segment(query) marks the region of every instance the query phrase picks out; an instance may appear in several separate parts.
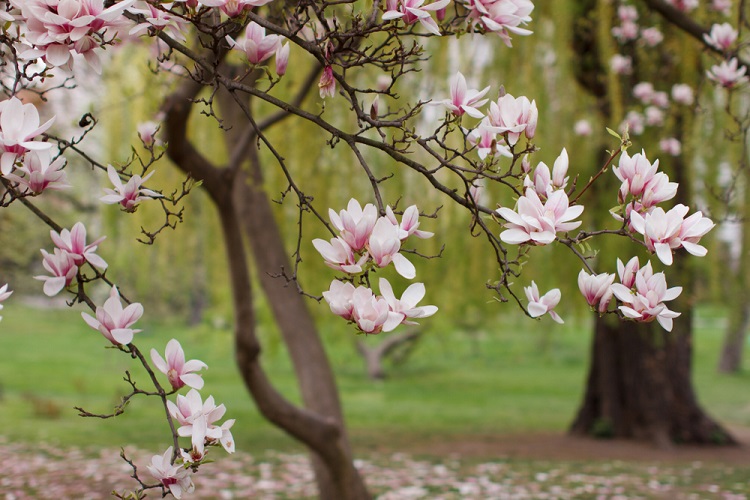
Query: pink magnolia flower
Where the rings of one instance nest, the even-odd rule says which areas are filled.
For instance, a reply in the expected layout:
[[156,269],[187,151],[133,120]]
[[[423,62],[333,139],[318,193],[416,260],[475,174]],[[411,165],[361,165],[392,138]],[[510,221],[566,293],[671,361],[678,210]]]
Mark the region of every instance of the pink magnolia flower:
[[637,256],[630,259],[626,265],[618,258],[617,261],[617,266],[618,276],[622,285],[629,289],[635,287],[635,277],[640,268],[640,264]]
[[105,188],[106,195],[99,199],[106,204],[115,204],[119,203],[126,212],[133,212],[141,201],[160,197],[160,194],[151,190],[140,187],[153,175],[153,171],[143,178],[139,175],[135,174],[130,177],[127,184],[123,184],[117,171],[109,164],[107,170],[109,179],[114,184],[114,189]]
[[26,40],[32,45],[32,49],[23,52],[22,57],[28,60],[42,58],[50,65],[58,67],[69,67],[72,63],[72,53],[82,54],[89,65],[97,72],[101,71],[100,62],[96,50],[113,41],[116,35],[115,31],[124,25],[126,21],[122,14],[124,10],[132,5],[135,0],[124,0],[104,9],[104,0],[12,0],[12,4],[20,8],[28,29]]
[[659,108],[655,106],[648,106],[645,110],[645,121],[648,126],[659,126],[663,125],[665,116],[663,111]]
[[342,237],[330,239],[330,243],[320,239],[314,239],[312,242],[314,247],[321,255],[324,259],[327,266],[333,269],[342,271],[351,274],[357,274],[363,272],[363,267],[368,260],[369,255],[366,251],[358,260],[353,250]]
[[672,98],[676,103],[684,105],[692,105],[694,101],[694,95],[693,90],[691,86],[687,84],[675,84],[672,88],[671,92]]
[[658,204],[675,197],[679,183],[670,182],[667,175],[662,172],[657,172],[652,179],[646,186],[643,193],[640,201],[641,207],[637,212],[643,212]]
[[679,10],[685,12],[689,12],[697,8],[699,4],[699,0],[664,0],[668,3],[672,5]]
[[288,64],[290,52],[290,46],[288,41],[282,45],[281,43],[276,51],[275,56],[275,64],[276,72],[279,77],[283,76],[286,72]]
[[186,396],[178,395],[175,403],[167,401],[168,410],[171,416],[177,420],[180,425],[176,432],[182,437],[191,437],[192,448],[196,451],[198,455],[202,457],[205,443],[212,444],[219,441],[229,453],[234,452],[234,443],[229,429],[235,420],[227,421],[226,429],[216,425],[215,422],[222,418],[227,410],[223,404],[216,407],[213,396],[209,396],[204,403],[197,390],[191,389]]
[[491,154],[493,159],[502,156],[512,158],[512,154],[507,147],[499,144],[503,139],[502,137],[498,140],[494,127],[490,124],[489,120],[486,116],[475,129],[468,133],[467,140],[476,147],[479,158],[484,161]]
[[585,119],[582,119],[577,121],[574,125],[574,133],[579,136],[588,137],[593,133],[593,129],[589,121]]
[[641,30],[640,36],[644,44],[649,47],[654,47],[663,41],[664,37],[662,33],[659,28],[655,27],[650,27]]
[[681,143],[678,139],[674,138],[662,138],[659,143],[660,149],[667,154],[674,156],[679,156],[681,153]]
[[51,148],[51,144],[44,142],[34,141],[34,139],[47,130],[53,123],[54,117],[40,126],[38,112],[34,104],[23,104],[17,97],[12,97],[0,103],[0,153],[0,171],[4,176],[10,173],[17,159],[28,151],[33,150],[37,151]]
[[379,267],[384,267],[392,262],[398,273],[405,278],[410,279],[414,279],[416,272],[414,265],[399,253],[400,247],[402,229],[399,226],[395,225],[385,217],[381,217],[376,223],[368,241],[368,245],[369,253],[375,263]]
[[540,296],[538,288],[533,280],[531,286],[523,288],[529,303],[528,308],[528,312],[531,317],[536,318],[548,313],[555,322],[562,324],[565,323],[560,316],[553,310],[558,304],[561,298],[561,293],[559,289],[553,289],[547,292],[544,296]]
[[353,308],[352,299],[355,288],[350,282],[344,282],[334,279],[331,283],[328,291],[323,292],[323,296],[333,313],[347,320],[352,320],[353,314]]
[[132,329],[131,327],[143,314],[143,306],[139,303],[133,303],[123,308],[119,293],[116,286],[112,286],[109,297],[105,302],[103,307],[96,307],[96,319],[83,311],[82,316],[84,321],[91,327],[97,330],[114,345],[126,345],[132,342],[134,334],[142,331],[138,329]]
[[497,209],[497,213],[508,222],[504,225],[507,229],[500,234],[501,241],[511,244],[520,244],[529,242],[539,245],[546,245],[555,240],[557,232],[569,231],[580,226],[581,221],[571,221],[580,216],[584,209],[583,205],[576,205],[570,208],[568,197],[564,190],[558,190],[553,192],[543,205],[534,189],[527,188],[525,196],[520,197],[517,204],[517,212],[505,207]]
[[177,500],[181,499],[183,493],[192,493],[194,490],[194,485],[191,478],[192,471],[181,465],[173,465],[171,461],[173,449],[170,445],[163,455],[153,455],[150,465],[146,466],[151,475],[172,493]]
[[[5,175],[6,178],[17,183],[23,192],[27,192],[39,194],[46,190],[61,190],[71,187],[67,180],[65,171],[63,169],[66,161],[64,157],[60,156],[52,163],[51,156],[48,150],[41,150],[37,151],[31,151],[23,156],[23,165],[19,167],[12,173]],[[17,175],[23,173],[23,177]]]
[[85,261],[93,266],[102,269],[107,269],[107,263],[99,256],[95,254],[99,243],[105,239],[105,237],[101,237],[90,244],[86,245],[86,229],[82,223],[78,222],[73,226],[71,230],[63,229],[59,234],[53,230],[50,233],[52,240],[57,247],[71,255],[75,261],[76,265],[81,266]]
[[438,308],[432,305],[417,307],[417,304],[424,298],[425,292],[425,287],[423,283],[415,283],[411,285],[405,290],[400,299],[396,299],[390,284],[385,278],[379,278],[379,285],[380,293],[386,301],[391,311],[401,316],[401,322],[405,324],[418,324],[409,320],[409,318],[420,318],[432,316],[437,312]]
[[633,95],[640,101],[645,104],[651,103],[655,90],[653,84],[649,82],[640,82],[633,87]]
[[639,16],[637,10],[634,6],[630,5],[619,5],[617,11],[617,15],[620,22],[633,22],[637,21]]
[[404,315],[391,311],[386,298],[374,296],[372,289],[362,286],[356,288],[352,295],[352,319],[356,324],[359,330],[366,334],[377,334],[381,332],[389,332],[396,328],[402,322]]
[[342,210],[337,214],[333,209],[329,209],[329,219],[336,230],[338,230],[342,239],[349,245],[353,251],[358,252],[365,248],[368,240],[378,218],[377,208],[372,204],[368,203],[363,208],[356,199],[351,198],[347,205],[347,210]]
[[56,247],[53,254],[49,254],[45,250],[41,250],[43,257],[42,265],[52,276],[35,276],[35,279],[44,281],[44,285],[43,290],[46,295],[52,297],[71,284],[76,277],[78,270],[74,257],[70,254]]
[[490,89],[490,85],[479,91],[475,89],[468,89],[465,77],[461,72],[457,72],[450,80],[450,98],[433,102],[433,104],[445,106],[449,110],[456,116],[461,116],[465,113],[475,118],[483,118],[483,113],[478,110],[477,107],[484,105],[488,99],[482,99]]
[[267,35],[265,28],[256,23],[252,20],[248,25],[245,32],[245,38],[238,42],[228,36],[226,38],[231,48],[245,53],[250,63],[254,65],[261,63],[272,56],[281,45],[281,37],[275,34]]
[[[697,256],[703,256],[708,252],[705,248],[697,244],[701,237],[713,228],[714,224],[710,219],[703,217],[701,212],[697,212],[688,218],[684,219],[689,209],[686,205],[678,204],[667,212],[658,206],[644,216],[635,211],[631,213],[630,221],[635,231],[643,235],[647,247],[650,251],[655,252],[660,260],[667,265],[671,265],[673,260],[672,249],[683,247],[690,253]],[[682,236],[686,237],[689,241],[683,242]],[[685,230],[682,225],[686,225]]]
[[427,5],[423,5],[426,0],[387,0],[386,5],[386,11],[381,18],[385,21],[397,19],[402,19],[406,25],[410,25],[419,21],[421,25],[431,33],[437,36],[441,36],[440,30],[436,22],[432,17],[430,11],[438,11],[446,7],[450,2],[450,0],[439,0]]
[[138,136],[145,146],[150,146],[155,145],[161,142],[155,137],[161,126],[157,123],[152,121],[146,121],[138,124],[137,129]]
[[534,180],[532,181],[528,174],[524,180],[524,186],[533,188],[541,199],[545,200],[551,195],[554,190],[566,188],[569,178],[566,174],[568,169],[569,161],[567,152],[565,147],[555,161],[551,174],[549,168],[544,162],[540,162],[534,170]]
[[517,143],[522,132],[526,135],[527,139],[531,139],[534,137],[538,118],[538,112],[535,100],[530,102],[526,96],[516,98],[510,94],[506,94],[500,97],[497,102],[490,103],[490,110],[488,115],[490,123],[494,128],[493,131],[502,134],[507,133],[507,141],[511,146]]
[[390,206],[386,206],[386,217],[393,225],[398,227],[400,231],[400,239],[403,240],[412,235],[418,238],[423,239],[431,238],[435,233],[419,230],[418,228],[420,224],[419,221],[419,211],[416,205],[410,205],[404,212],[400,223],[398,222],[394,213]]
[[624,120],[620,126],[621,131],[628,130],[631,135],[639,135],[643,133],[645,129],[645,120],[643,115],[637,111],[631,109],[626,115]]
[[655,91],[651,99],[651,104],[660,108],[665,109],[669,107],[669,95],[664,91]]
[[[0,288],[0,310],[4,309],[3,308],[3,304],[1,302],[5,301],[13,292],[14,291],[8,291],[8,284],[6,284],[1,287]],[[0,321],[2,318],[2,316],[0,316]]]
[[711,46],[717,49],[725,52],[729,50],[734,44],[737,41],[738,33],[731,24],[726,23],[712,25],[711,29],[709,34],[704,34],[703,37],[704,41]]
[[731,59],[728,61],[723,61],[718,65],[712,66],[707,72],[707,77],[711,80],[726,88],[730,89],[746,82],[749,78],[746,76],[747,68],[744,66],[740,66],[737,57]]
[[482,179],[474,180],[469,189],[469,195],[476,205],[478,206],[482,205],[486,203],[485,196],[485,187],[484,183]]
[[469,21],[472,27],[480,26],[486,31],[496,33],[508,47],[512,46],[511,41],[511,33],[523,36],[529,35],[533,32],[519,26],[528,24],[531,20],[530,15],[534,8],[532,0],[462,0],[469,10]]
[[330,97],[334,97],[336,90],[336,81],[333,72],[332,67],[329,65],[325,66],[325,67],[318,84],[319,90],[319,94],[321,98]]
[[649,322],[656,319],[665,330],[671,331],[673,326],[673,319],[681,314],[670,310],[663,302],[673,300],[679,296],[682,291],[682,287],[667,288],[664,272],[654,274],[649,261],[645,266],[637,270],[633,288],[617,283],[612,284],[612,290],[616,298],[624,304],[618,308],[625,317],[641,322]]
[[635,22],[629,21],[625,21],[620,25],[612,28],[612,34],[616,39],[622,43],[629,41],[634,40],[638,38],[639,32],[639,26]]
[[165,355],[163,359],[155,349],[151,349],[151,358],[157,369],[166,375],[173,389],[177,390],[186,385],[192,388],[199,390],[203,387],[204,381],[201,375],[193,373],[208,367],[205,363],[199,360],[191,360],[186,362],[184,352],[179,342],[175,339],[171,339],[166,346]]
[[249,10],[255,7],[266,5],[268,3],[273,0],[201,0],[201,2],[204,6],[211,7],[217,7],[229,17],[236,17],[242,14],[244,10]]
[[648,159],[643,151],[632,156],[628,155],[626,151],[622,151],[618,166],[612,168],[612,171],[622,183],[620,190],[621,203],[628,194],[637,197],[642,196],[648,183],[652,181],[658,170],[659,160],[655,160],[652,164]]
[[710,7],[711,9],[720,13],[728,17],[731,13],[732,4],[732,0],[712,0]]
[[685,219],[681,225],[679,237],[682,247],[691,254],[697,256],[705,256],[707,252],[706,248],[698,244],[701,237],[708,233],[715,225],[711,220],[703,216],[700,210]]
[[185,42],[186,40],[184,33],[187,27],[187,22],[178,16],[173,15],[158,9],[146,2],[145,9],[139,9],[133,8],[127,9],[133,14],[140,15],[144,21],[131,29],[128,33],[133,36],[141,36],[145,34],[163,32],[178,41]]
[[610,67],[613,72],[620,75],[627,75],[632,73],[632,60],[630,56],[624,56],[620,54],[614,54],[610,60]]
[[579,289],[590,306],[602,314],[607,311],[613,295],[611,288],[615,278],[614,274],[605,273],[597,274],[589,274],[582,269],[578,276],[578,283]]

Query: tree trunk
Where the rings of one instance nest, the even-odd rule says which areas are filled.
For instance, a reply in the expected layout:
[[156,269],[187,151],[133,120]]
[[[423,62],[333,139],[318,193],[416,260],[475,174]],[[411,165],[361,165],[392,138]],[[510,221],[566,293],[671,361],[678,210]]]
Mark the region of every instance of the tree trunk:
[[383,361],[390,356],[394,356],[398,349],[402,348],[402,353],[407,354],[413,348],[423,332],[414,330],[398,334],[393,334],[380,343],[372,347],[368,346],[365,342],[358,340],[355,345],[358,352],[365,360],[366,371],[369,379],[374,380],[382,380],[386,378],[386,374],[383,365]]
[[675,321],[674,330],[670,333],[655,325],[621,321],[611,316],[596,319],[590,366],[584,400],[570,430],[571,434],[603,437],[630,438],[650,441],[661,447],[668,447],[673,443],[736,444],[734,438],[708,416],[700,407],[695,396],[691,379],[692,336],[690,332],[691,313],[687,310]]
[[[183,170],[201,182],[219,211],[229,263],[235,319],[235,340],[237,364],[244,381],[262,415],[310,449],[313,455],[313,465],[321,498],[328,500],[364,500],[370,498],[364,483],[354,465],[332,372],[308,310],[296,289],[269,275],[289,266],[282,238],[263,188],[255,143],[249,140],[241,149],[250,160],[252,175],[235,165],[220,169],[201,154],[187,138],[187,123],[192,107],[192,100],[200,91],[203,85],[187,80],[165,102],[165,130],[168,140],[167,155]],[[247,264],[243,232],[249,237],[259,274],[259,279],[276,317],[296,371],[305,408],[295,407],[273,388],[260,363],[261,347],[255,331],[251,283]]]

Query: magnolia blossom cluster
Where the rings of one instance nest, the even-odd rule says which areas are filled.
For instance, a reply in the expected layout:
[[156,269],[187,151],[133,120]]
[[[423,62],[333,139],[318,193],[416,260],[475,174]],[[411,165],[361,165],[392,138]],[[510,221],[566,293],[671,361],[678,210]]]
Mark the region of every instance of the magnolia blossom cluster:
[[107,264],[100,256],[95,253],[104,237],[87,244],[86,240],[87,236],[86,229],[82,223],[78,222],[69,230],[63,228],[59,234],[54,229],[50,232],[52,240],[56,246],[51,254],[42,249],[43,261],[43,267],[51,274],[47,276],[38,276],[34,278],[44,282],[43,292],[48,296],[53,296],[72,284],[77,277],[80,267],[87,263],[96,268],[103,270],[107,269]]
[[[507,46],[511,46],[511,34],[522,35],[530,35],[533,31],[520,27],[532,21],[530,15],[534,8],[532,0],[461,0],[462,5],[470,11],[468,17],[469,29],[497,34]],[[446,10],[451,0],[437,0],[427,4],[425,0],[387,0],[384,13],[382,17],[383,21],[400,20],[409,26],[418,22],[430,33],[440,37],[441,33],[438,23],[444,19]]]
[[673,319],[681,314],[668,309],[664,302],[673,300],[679,296],[682,291],[681,287],[667,288],[666,279],[664,273],[654,273],[650,262],[641,268],[638,257],[633,257],[627,264],[623,264],[621,260],[617,260],[619,283],[614,283],[615,275],[606,273],[598,274],[590,274],[583,270],[578,275],[578,285],[580,290],[587,302],[592,308],[600,313],[606,313],[614,297],[620,301],[619,311],[626,317],[640,322],[649,322],[655,320],[667,331],[671,331],[673,326]]
[[177,432],[180,437],[189,437],[191,441],[190,447],[179,450],[179,455],[175,459],[171,445],[162,455],[154,455],[147,467],[152,476],[156,479],[178,499],[185,493],[193,492],[192,476],[196,466],[204,461],[206,454],[206,447],[220,445],[229,453],[236,451],[231,429],[236,420],[230,419],[217,426],[217,421],[224,416],[226,409],[223,404],[217,406],[212,395],[203,401],[199,391],[205,385],[202,376],[196,372],[209,367],[200,360],[186,360],[185,354],[180,344],[175,338],[167,343],[164,359],[155,349],[151,349],[151,359],[155,367],[166,376],[173,390],[177,391],[186,386],[192,389],[184,396],[178,395],[175,402],[167,401],[167,409],[170,415],[179,425]]
[[568,157],[565,148],[556,160],[551,175],[548,166],[541,162],[535,169],[533,180],[528,175],[524,182],[525,194],[518,199],[515,210],[507,207],[497,208],[496,213],[505,220],[505,230],[499,235],[502,241],[509,244],[522,244],[545,245],[553,242],[557,237],[557,233],[570,231],[580,226],[582,221],[574,221],[585,210],[582,205],[571,205],[568,196],[564,189],[567,184]]
[[250,22],[246,27],[244,39],[237,41],[228,36],[226,38],[231,48],[244,53],[251,65],[256,65],[260,64],[275,55],[276,72],[278,76],[283,76],[286,72],[290,53],[289,42],[282,44],[282,37],[272,34],[266,35],[266,29],[254,22]]
[[19,191],[26,194],[39,194],[48,189],[57,190],[69,188],[64,170],[65,160],[61,155],[53,161],[50,143],[39,140],[44,132],[52,125],[54,117],[41,125],[39,114],[33,103],[23,104],[16,96],[0,102],[0,174],[12,182]]
[[612,34],[620,43],[624,43],[637,40],[649,47],[654,47],[663,41],[663,35],[659,29],[655,27],[642,28],[638,23],[639,16],[635,6],[629,5],[619,5],[617,13],[619,24],[612,28]]
[[650,162],[643,151],[630,157],[626,152],[622,152],[618,166],[613,168],[613,172],[622,183],[618,193],[618,199],[624,206],[624,215],[615,215],[619,220],[626,219],[630,230],[643,236],[646,247],[655,254],[665,265],[671,265],[673,250],[683,248],[693,255],[702,256],[706,255],[706,249],[698,243],[703,236],[714,227],[714,223],[699,211],[686,218],[689,208],[680,203],[668,211],[655,206],[676,196],[677,183],[671,182],[665,173],[657,171],[659,161]]
[[350,275],[349,281],[333,280],[328,291],[323,294],[333,313],[355,324],[360,331],[367,334],[374,334],[391,331],[401,324],[412,324],[409,318],[431,317],[438,309],[434,306],[417,307],[417,303],[425,296],[424,284],[416,283],[407,288],[400,299],[396,298],[389,282],[381,277],[379,284],[381,296],[376,296],[369,287],[352,285],[353,276],[365,273],[376,268],[383,268],[392,263],[399,274],[408,279],[416,278],[416,270],[412,263],[400,253],[402,242],[412,235],[418,238],[429,238],[434,234],[419,229],[419,211],[414,204],[404,211],[400,223],[390,206],[386,207],[386,214],[380,217],[374,204],[365,204],[364,209],[357,200],[351,198],[346,209],[338,213],[329,208],[329,219],[339,235],[329,241],[314,239],[312,244],[325,260],[327,266]]
[[[657,90],[651,82],[643,81],[636,84],[633,88],[633,95],[643,107],[642,109],[632,109],[627,113],[623,122],[620,126],[621,131],[627,129],[630,135],[642,135],[647,127],[662,127],[665,123],[667,114],[671,106],[689,106],[693,104],[695,98],[693,89],[688,84],[680,83],[673,85],[670,91],[664,90]],[[668,142],[664,142],[660,144],[662,151],[673,156],[679,156],[681,149],[681,145],[678,140],[673,138]]]
[[503,91],[497,100],[490,102],[489,108],[484,112],[478,108],[489,102],[484,96],[490,91],[489,85],[481,90],[469,88],[465,78],[461,71],[449,79],[450,98],[431,101],[430,104],[444,106],[453,116],[460,117],[466,114],[481,121],[477,127],[470,131],[465,131],[467,139],[475,148],[480,159],[493,158],[500,156],[513,157],[509,148],[515,146],[523,135],[529,140],[535,136],[538,119],[538,110],[535,101],[531,101],[525,96],[516,97]]
[[712,66],[706,73],[707,77],[714,82],[724,88],[731,89],[748,82],[747,68],[741,65],[736,57],[734,57]]
[[106,8],[104,0],[10,0],[11,5],[20,10],[19,17],[26,27],[25,42],[29,44],[20,54],[26,61],[41,58],[49,65],[55,67],[70,67],[73,62],[72,54],[80,54],[98,73],[102,69],[97,50],[113,42],[118,32],[128,21],[122,15],[125,9],[131,6],[136,0],[124,0]]

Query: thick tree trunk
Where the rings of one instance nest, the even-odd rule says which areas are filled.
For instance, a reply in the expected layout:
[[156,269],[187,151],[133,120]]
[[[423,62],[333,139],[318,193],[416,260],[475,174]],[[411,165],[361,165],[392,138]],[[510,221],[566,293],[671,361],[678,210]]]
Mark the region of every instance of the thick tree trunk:
[[590,366],[584,400],[570,430],[572,434],[602,437],[630,438],[650,441],[661,447],[667,447],[674,443],[735,444],[733,437],[707,415],[697,403],[691,379],[692,336],[690,332],[691,314],[688,310],[676,320],[673,332],[665,332],[658,325],[623,322],[612,316],[596,319]]

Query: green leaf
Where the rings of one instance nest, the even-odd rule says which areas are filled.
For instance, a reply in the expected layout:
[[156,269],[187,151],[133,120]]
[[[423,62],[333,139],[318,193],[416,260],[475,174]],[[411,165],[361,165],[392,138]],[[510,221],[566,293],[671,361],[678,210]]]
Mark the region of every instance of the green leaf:
[[611,129],[607,127],[606,129],[609,134],[621,141],[622,141],[622,139],[620,135],[618,133]]

